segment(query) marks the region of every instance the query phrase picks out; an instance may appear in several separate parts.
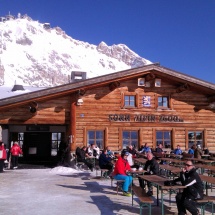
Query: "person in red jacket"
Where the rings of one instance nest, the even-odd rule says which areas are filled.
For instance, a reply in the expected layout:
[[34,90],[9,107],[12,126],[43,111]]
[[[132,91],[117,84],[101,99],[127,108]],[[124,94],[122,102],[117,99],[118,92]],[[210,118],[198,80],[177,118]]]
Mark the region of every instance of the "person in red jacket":
[[12,168],[14,169],[18,168],[18,159],[20,154],[23,154],[21,149],[19,145],[18,146],[18,142],[14,142],[12,147],[11,148],[10,153],[11,151],[11,157],[12,155],[11,159],[12,163]]
[[127,196],[131,196],[131,193],[128,192],[129,186],[131,185],[132,181],[132,176],[127,175],[127,172],[130,171],[131,168],[127,160],[127,158],[129,154],[129,152],[125,150],[123,150],[121,154],[121,157],[119,157],[115,165],[114,171],[113,173],[113,177],[117,180],[124,180],[123,186],[122,187],[123,191],[123,195]]
[[6,155],[6,151],[4,147],[4,144],[1,140],[0,143],[0,173],[4,172],[3,171],[4,165],[4,161],[5,161],[7,156]]

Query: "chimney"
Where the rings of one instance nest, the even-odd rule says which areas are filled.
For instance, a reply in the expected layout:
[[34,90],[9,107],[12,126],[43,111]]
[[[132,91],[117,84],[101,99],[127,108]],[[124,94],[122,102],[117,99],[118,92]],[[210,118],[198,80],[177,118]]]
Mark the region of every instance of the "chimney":
[[12,89],[11,91],[13,92],[19,90],[25,90],[23,86],[21,85],[19,85],[15,84]]
[[72,83],[75,82],[81,81],[86,79],[86,72],[76,71],[72,71],[71,74],[71,81]]

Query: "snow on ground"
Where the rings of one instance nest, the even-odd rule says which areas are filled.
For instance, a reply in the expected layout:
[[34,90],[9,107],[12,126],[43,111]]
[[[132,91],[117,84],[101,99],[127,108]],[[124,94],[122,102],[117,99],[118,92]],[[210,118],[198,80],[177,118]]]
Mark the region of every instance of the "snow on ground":
[[73,174],[82,172],[84,171],[73,169],[75,168],[67,167],[59,166],[57,167],[56,167],[50,170],[50,173],[55,174]]

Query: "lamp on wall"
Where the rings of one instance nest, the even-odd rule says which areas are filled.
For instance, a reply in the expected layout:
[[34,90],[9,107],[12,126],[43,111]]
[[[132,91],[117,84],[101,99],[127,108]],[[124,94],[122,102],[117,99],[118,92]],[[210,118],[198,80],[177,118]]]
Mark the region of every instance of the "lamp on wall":
[[36,113],[38,108],[38,103],[34,101],[33,101],[29,103],[29,109],[30,113]]
[[77,102],[75,103],[79,106],[83,105],[83,99],[82,98],[78,98]]
[[79,106],[83,105],[83,101],[82,97],[85,93],[85,90],[81,89],[80,88],[77,92],[77,98],[76,105]]

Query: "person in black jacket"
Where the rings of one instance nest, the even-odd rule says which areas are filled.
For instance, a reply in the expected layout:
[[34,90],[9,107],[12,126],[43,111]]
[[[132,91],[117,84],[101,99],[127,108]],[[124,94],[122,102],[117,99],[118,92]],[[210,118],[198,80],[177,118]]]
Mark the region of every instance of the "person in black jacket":
[[99,157],[99,167],[102,169],[108,169],[107,176],[108,177],[110,177],[111,172],[112,174],[113,168],[113,164],[110,162],[112,161],[111,157],[108,157],[107,152],[107,150],[103,150],[101,155]]
[[[154,157],[152,153],[150,152],[149,152],[145,155],[147,156],[147,160],[144,167],[144,170],[148,171],[143,174],[147,175],[158,175],[159,173],[159,165],[157,161]],[[147,180],[147,184],[148,190],[147,195],[152,196],[153,194],[153,190],[152,183],[148,181]],[[140,178],[139,179],[140,187],[144,189],[145,189],[144,182],[145,181]]]
[[84,146],[81,148],[77,147],[76,150],[77,161],[80,162],[82,162],[87,165],[90,170],[93,171],[93,164],[89,162],[86,160],[87,150],[86,146]]
[[176,196],[176,202],[178,210],[178,214],[181,215],[185,215],[187,209],[192,215],[196,215],[200,214],[196,206],[196,204],[195,200],[199,199],[203,199],[203,184],[191,160],[188,161],[186,161],[185,167],[180,174],[180,177],[172,181],[175,183],[179,181],[180,181],[182,185],[186,186],[183,191],[182,193],[178,193]]

